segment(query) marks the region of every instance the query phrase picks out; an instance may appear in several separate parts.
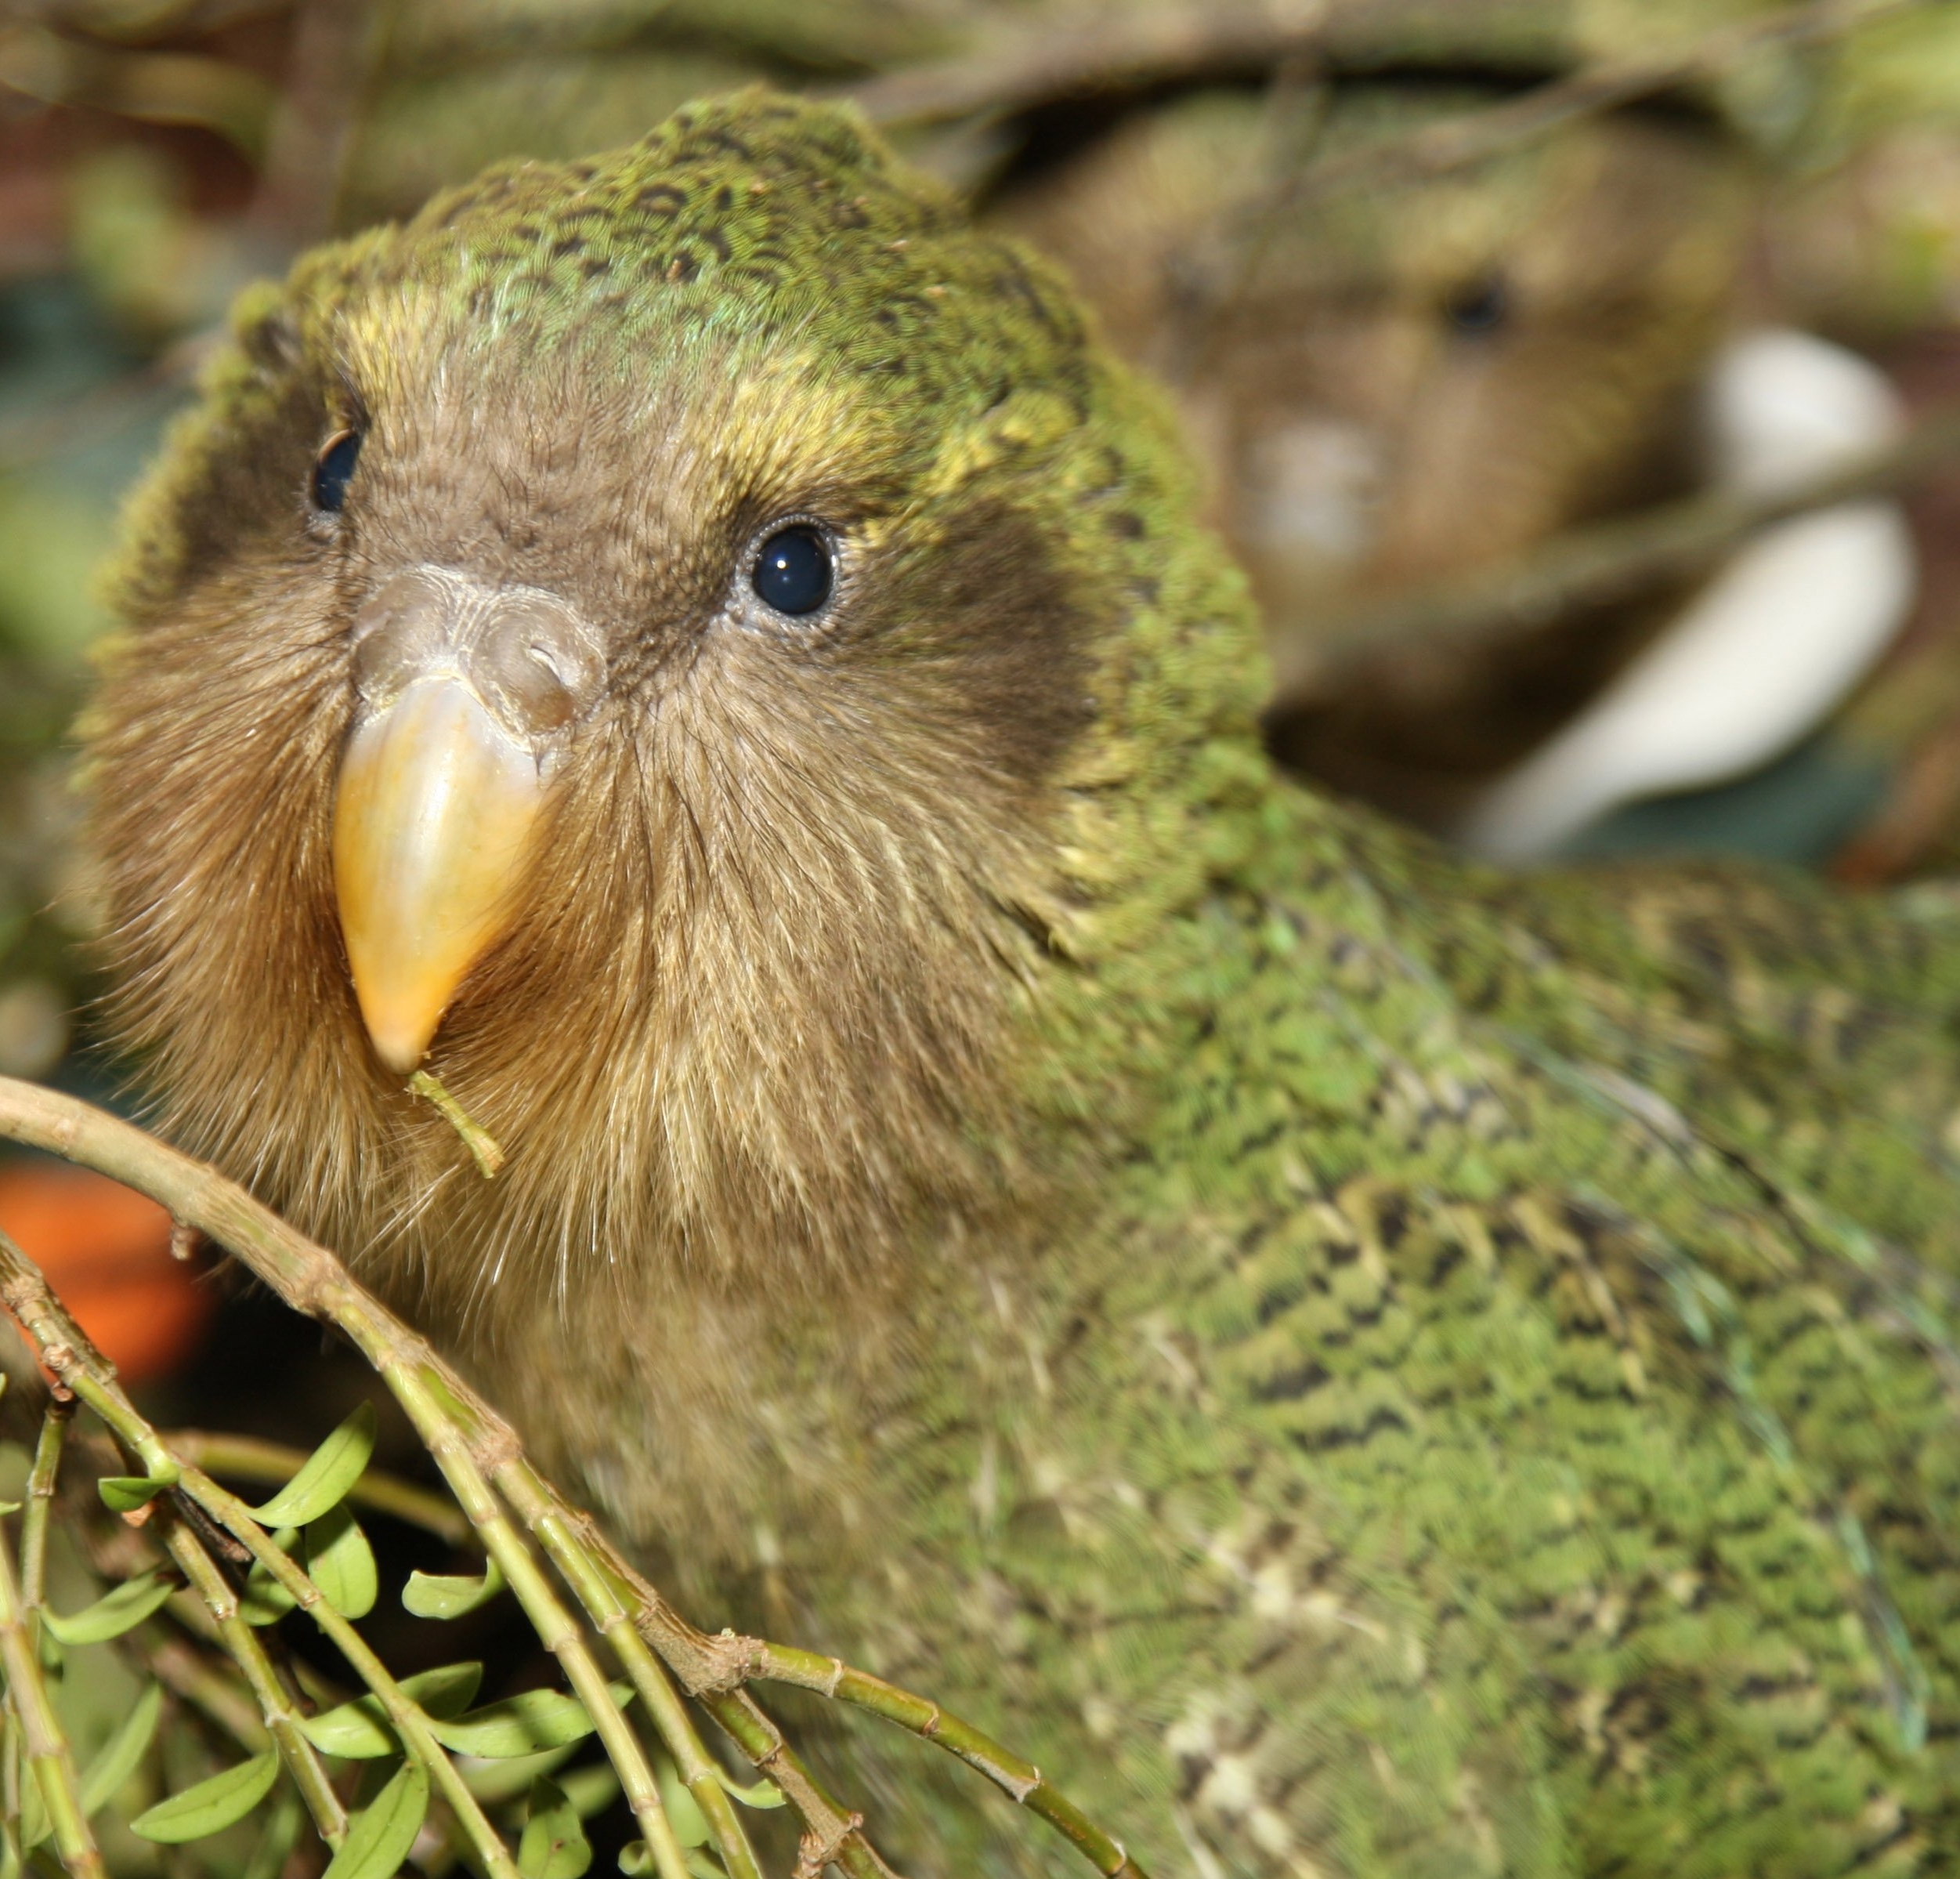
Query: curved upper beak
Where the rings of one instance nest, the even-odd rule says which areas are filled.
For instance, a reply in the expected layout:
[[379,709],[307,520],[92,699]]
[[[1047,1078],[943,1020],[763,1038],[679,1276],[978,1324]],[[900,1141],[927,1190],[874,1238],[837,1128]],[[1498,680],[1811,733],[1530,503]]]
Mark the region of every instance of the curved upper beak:
[[332,853],[338,913],[357,1001],[378,1058],[404,1075],[420,1063],[468,972],[508,929],[518,913],[565,737],[598,691],[600,663],[595,638],[569,606],[535,589],[488,589],[446,570],[421,568],[392,577],[363,608],[355,628],[357,712],[342,761],[335,803]]
[[545,793],[534,755],[503,732],[465,682],[447,676],[414,683],[389,708],[355,729],[342,761],[335,806],[333,851],[339,915],[359,1005],[378,1056],[390,1068],[407,1074],[421,1062],[464,976],[507,925],[513,891],[522,877]]

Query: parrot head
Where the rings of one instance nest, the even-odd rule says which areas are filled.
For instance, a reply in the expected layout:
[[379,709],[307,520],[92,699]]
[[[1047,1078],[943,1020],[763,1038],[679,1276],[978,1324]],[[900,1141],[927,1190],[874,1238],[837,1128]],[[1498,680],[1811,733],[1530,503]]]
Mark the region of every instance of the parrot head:
[[[804,1276],[852,1269],[933,1219],[1029,1193],[1028,1063],[1087,954],[1148,924],[1148,899],[1196,866],[1189,829],[1164,806],[1213,791],[1207,748],[1251,753],[1259,668],[1235,578],[1184,520],[1190,490],[1162,416],[1098,350],[1054,277],[893,163],[848,114],[754,92],[687,110],[633,149],[577,165],[503,166],[394,226],[316,252],[240,304],[232,341],[132,508],[117,592],[123,621],[87,735],[121,1039],[147,1058],[174,1132],[353,1254],[367,1247],[460,1309],[628,1260],[740,1280],[755,1258]],[[511,1153],[486,1182],[443,1117],[406,1086],[426,1072]]]

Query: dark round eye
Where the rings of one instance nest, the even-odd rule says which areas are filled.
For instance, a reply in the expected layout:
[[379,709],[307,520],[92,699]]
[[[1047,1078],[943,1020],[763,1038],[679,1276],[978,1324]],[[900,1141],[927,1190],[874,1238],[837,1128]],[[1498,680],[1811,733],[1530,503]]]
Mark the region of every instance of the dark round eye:
[[833,568],[830,549],[819,531],[805,525],[785,528],[771,537],[758,552],[751,576],[754,592],[776,611],[790,615],[808,614],[821,608],[831,594]]
[[337,435],[324,447],[316,460],[312,478],[312,498],[317,509],[330,513],[338,512],[344,505],[348,486],[358,461],[363,438],[359,432],[347,429]]
[[1493,331],[1505,322],[1510,311],[1509,291],[1501,275],[1492,274],[1465,282],[1446,297],[1443,310],[1450,324],[1459,333],[1478,336]]

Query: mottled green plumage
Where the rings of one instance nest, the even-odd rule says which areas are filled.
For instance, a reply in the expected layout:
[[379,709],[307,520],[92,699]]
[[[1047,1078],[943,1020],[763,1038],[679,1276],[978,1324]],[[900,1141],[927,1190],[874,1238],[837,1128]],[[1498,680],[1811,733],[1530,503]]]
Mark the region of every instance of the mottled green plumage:
[[[175,1125],[426,1310],[526,1428],[683,1586],[693,1617],[788,1635],[929,1692],[1028,1753],[1158,1871],[1354,1878],[1934,1874],[1960,1848],[1960,1218],[1952,1167],[1960,1110],[1960,898],[1847,901],[1799,882],[1740,873],[1503,880],[1277,780],[1257,745],[1258,635],[1155,401],[1090,341],[1056,280],[893,168],[848,118],[755,96],[688,111],[629,154],[498,173],[410,223],[317,256],[260,300],[136,515],[123,646],[99,708],[92,764],[130,1037],[154,1050]],[[368,1053],[337,947],[324,854],[356,602],[389,567],[427,558],[561,593],[612,632],[611,673],[515,925],[450,1008],[431,1065],[512,1154],[495,1185]],[[934,1750],[865,1725],[837,1749],[884,1845],[918,1874],[1066,1872],[1074,1856]],[[805,639],[737,618],[742,544],[783,513],[834,519],[847,548],[836,618]],[[343,518],[306,517],[309,466],[356,413],[367,440]]]

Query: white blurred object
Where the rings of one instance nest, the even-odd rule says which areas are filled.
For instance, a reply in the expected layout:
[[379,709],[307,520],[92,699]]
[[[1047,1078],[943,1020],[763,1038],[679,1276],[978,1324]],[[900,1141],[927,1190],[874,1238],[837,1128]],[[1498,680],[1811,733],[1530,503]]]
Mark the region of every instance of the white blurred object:
[[[1855,501],[1771,526],[1739,549],[1691,600],[1677,618],[1584,710],[1484,794],[1459,832],[1466,846],[1494,859],[1518,862],[1545,856],[1614,808],[1636,798],[1717,784],[1749,771],[1786,749],[1820,722],[1875,661],[1904,623],[1917,586],[1916,556],[1902,510],[1893,500]],[[1706,390],[1705,417],[1712,487],[1758,496],[1800,484],[1880,449],[1903,431],[1905,414],[1886,378],[1857,355],[1804,333],[1772,328],[1739,335],[1717,359]]]

